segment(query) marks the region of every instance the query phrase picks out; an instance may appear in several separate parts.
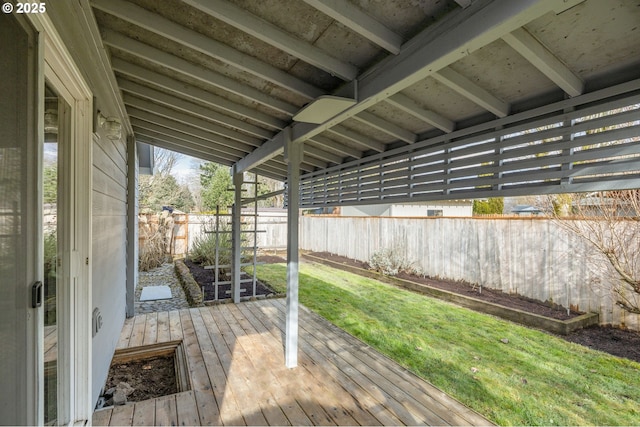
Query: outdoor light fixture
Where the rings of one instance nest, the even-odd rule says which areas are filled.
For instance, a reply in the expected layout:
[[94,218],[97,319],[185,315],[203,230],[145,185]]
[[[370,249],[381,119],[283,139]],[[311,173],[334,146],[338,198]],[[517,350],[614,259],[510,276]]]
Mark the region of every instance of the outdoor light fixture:
[[121,137],[122,126],[120,122],[117,118],[113,117],[105,117],[102,113],[98,112],[98,122],[100,127],[105,130],[107,138],[111,140],[119,140]]
[[355,99],[328,95],[323,95],[313,101],[300,110],[297,114],[293,116],[293,121],[318,124],[323,123],[329,119],[346,110],[357,103]]

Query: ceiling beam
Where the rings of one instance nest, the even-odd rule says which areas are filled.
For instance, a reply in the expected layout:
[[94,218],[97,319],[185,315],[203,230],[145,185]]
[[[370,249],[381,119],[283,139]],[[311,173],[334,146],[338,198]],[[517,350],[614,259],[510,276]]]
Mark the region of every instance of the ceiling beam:
[[503,36],[502,39],[552,81],[569,95],[573,97],[582,94],[584,87],[584,83],[581,78],[575,74],[537,39],[524,28],[519,28],[510,33]]
[[499,117],[505,117],[509,114],[510,108],[509,104],[499,99],[464,76],[458,73],[449,67],[445,67],[432,75],[432,77],[441,83]]
[[325,161],[330,163],[339,164],[343,162],[343,157],[306,144],[304,146],[304,155],[309,154],[308,155]]
[[417,141],[417,135],[397,125],[366,111],[364,111],[352,117],[357,120],[365,124],[402,141],[412,144]]
[[237,161],[238,157],[227,153],[216,150],[214,148],[205,146],[201,144],[193,144],[180,140],[171,137],[163,134],[146,129],[134,126],[135,136],[138,141],[142,140],[150,143],[153,145],[157,145],[160,141],[170,145],[170,147],[163,147],[179,152],[192,152],[184,154],[199,153],[195,157],[201,157],[203,154],[209,160],[220,162],[228,162],[226,163]]
[[314,99],[325,93],[321,90],[291,75],[284,71],[204,35],[174,22],[157,14],[124,0],[92,0],[93,7],[149,31],[193,49],[213,58],[224,62],[267,81],[303,96],[308,99]]
[[402,42],[402,37],[389,29],[353,4],[347,1],[341,0],[303,0],[308,4],[339,22],[365,38],[395,55],[399,53]]
[[383,152],[385,149],[385,144],[375,141],[370,138],[350,129],[340,125],[338,125],[328,130],[329,132],[339,136],[348,140],[362,147],[366,150],[369,149],[373,150],[377,152]]
[[346,62],[336,59],[317,47],[293,36],[274,25],[225,0],[183,0],[183,2],[232,26],[254,37],[331,74],[347,81],[354,80],[358,73],[358,68]]
[[254,121],[265,126],[277,129],[283,129],[286,124],[282,121],[269,115],[240,104],[234,102],[200,88],[165,75],[129,62],[117,57],[113,56],[111,60],[113,70],[120,74],[129,77],[133,77],[146,83],[159,87],[172,93],[213,107]]
[[361,151],[337,142],[330,139],[324,136],[319,135],[308,140],[320,146],[326,151],[330,151],[344,157],[352,157],[358,159],[362,158],[363,155]]
[[255,147],[219,136],[219,135],[211,133],[189,124],[189,122],[185,122],[173,120],[168,120],[151,112],[145,111],[131,106],[127,103],[127,111],[130,117],[139,119],[169,129],[170,133],[175,135],[186,134],[202,139],[220,146],[240,150],[246,154],[252,151]]
[[237,95],[291,116],[298,111],[297,107],[288,103],[270,96],[258,90],[226,76],[217,73],[211,70],[195,64],[171,54],[111,30],[106,30],[103,36],[103,40],[106,45],[121,50],[150,62],[170,69]]
[[409,97],[401,93],[397,93],[384,101],[403,111],[447,133],[452,132],[455,128],[455,123],[452,121],[432,111],[426,109]]
[[182,130],[176,128],[172,128],[134,116],[130,116],[132,121],[139,130],[142,129],[155,133],[154,136],[162,135],[173,138],[174,142],[183,141],[193,145],[198,145],[216,150],[219,152],[241,157],[247,154],[247,151],[243,150],[242,147],[231,147],[216,143],[216,141],[207,139],[202,136],[197,136]]
[[[128,80],[118,79],[119,86],[123,92],[133,94],[140,97],[152,100],[158,104],[152,104],[158,107],[155,111],[165,111],[169,117],[188,117],[201,118],[195,121],[199,123],[208,130],[221,135],[257,146],[262,144],[263,140],[272,137],[273,133],[253,125],[248,124],[241,120],[226,116],[210,109],[139,84]],[[151,107],[151,103],[147,102],[145,103]],[[252,135],[246,134],[238,131],[242,131]],[[165,107],[170,105],[171,109]],[[136,102],[130,98],[131,102]],[[204,118],[208,120],[201,120]]]
[[[279,135],[287,131],[292,132],[292,142],[302,142],[327,130],[416,83],[462,58],[550,11],[558,11],[579,3],[584,0],[520,0],[516,2],[509,0],[476,0],[467,8],[454,11],[447,17],[431,26],[402,46],[400,54],[385,59],[358,78],[358,103],[354,106],[319,125],[313,125],[300,123],[295,126],[286,128],[264,145],[271,145],[270,152],[284,152],[284,139]],[[256,165],[261,162],[259,156],[252,153],[244,164]],[[237,167],[236,172],[243,172],[242,167]]]

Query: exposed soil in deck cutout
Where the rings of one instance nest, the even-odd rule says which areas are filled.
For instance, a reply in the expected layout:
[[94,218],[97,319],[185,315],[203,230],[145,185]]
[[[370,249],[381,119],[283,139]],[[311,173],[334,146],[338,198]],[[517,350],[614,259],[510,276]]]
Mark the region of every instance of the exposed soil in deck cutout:
[[127,402],[137,402],[149,399],[163,396],[178,393],[175,375],[174,355],[164,356],[113,364],[110,369],[105,389],[108,390],[123,382],[127,383],[135,390],[127,396]]
[[[478,287],[473,288],[470,284],[445,280],[438,280],[402,273],[396,277],[419,283],[504,306],[556,319],[563,320],[577,316],[581,313],[571,312],[568,316],[565,308],[554,308],[538,301],[517,295],[513,295],[485,288],[480,292]],[[635,361],[640,362],[640,333],[611,327],[595,326],[576,331],[566,336],[559,336],[560,338],[620,357],[624,357]],[[367,263],[331,254],[326,252],[318,253],[309,253],[315,257],[362,269],[370,269]],[[259,259],[264,262],[285,262],[285,260],[276,261],[277,257],[268,257],[276,259]]]

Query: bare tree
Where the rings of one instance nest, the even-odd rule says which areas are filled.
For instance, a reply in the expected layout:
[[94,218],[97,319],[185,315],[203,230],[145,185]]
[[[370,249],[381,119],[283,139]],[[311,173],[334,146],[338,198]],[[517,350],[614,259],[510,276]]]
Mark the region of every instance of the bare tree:
[[612,191],[574,195],[571,199],[571,216],[562,218],[559,215],[560,210],[556,209],[556,221],[558,225],[587,242],[595,251],[597,256],[589,260],[591,267],[610,278],[610,289],[617,305],[629,313],[640,314],[640,190]]

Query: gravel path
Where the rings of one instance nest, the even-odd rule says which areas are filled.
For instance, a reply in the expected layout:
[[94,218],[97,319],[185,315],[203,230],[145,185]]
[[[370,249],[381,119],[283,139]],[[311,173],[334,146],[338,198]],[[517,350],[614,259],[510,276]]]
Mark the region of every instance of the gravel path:
[[[135,314],[151,313],[152,312],[176,310],[185,308],[189,308],[183,289],[176,276],[173,263],[166,263],[159,267],[145,272],[139,272],[137,286],[135,294]],[[140,302],[140,295],[144,286],[159,286],[164,285],[171,287],[172,299],[146,301]]]

